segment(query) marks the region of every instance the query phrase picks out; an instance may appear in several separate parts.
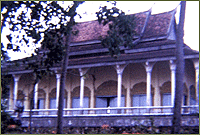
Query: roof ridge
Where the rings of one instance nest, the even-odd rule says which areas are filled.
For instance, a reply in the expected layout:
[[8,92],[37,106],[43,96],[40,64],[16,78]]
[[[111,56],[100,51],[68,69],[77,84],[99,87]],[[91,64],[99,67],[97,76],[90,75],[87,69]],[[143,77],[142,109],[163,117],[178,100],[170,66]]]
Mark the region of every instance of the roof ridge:
[[[134,15],[145,14],[149,12],[152,8],[148,9],[150,10],[142,11],[137,13],[127,14],[125,15]],[[175,11],[176,11],[177,7],[176,8],[172,10],[159,13],[154,14],[153,15],[151,10],[151,16],[162,14],[170,13],[171,11],[171,13]],[[90,20],[90,21],[76,22],[77,24],[88,23],[97,21],[99,20]]]
[[176,12],[177,8],[177,7],[172,10],[159,13],[153,14],[152,15],[152,16],[157,15],[163,14]]
[[[152,8],[152,7],[147,11],[146,12],[147,16],[146,17],[144,25],[140,33],[139,38],[134,41],[133,40],[133,44],[138,44],[143,36],[147,25],[150,17],[151,16]],[[145,13],[144,11],[143,13]]]

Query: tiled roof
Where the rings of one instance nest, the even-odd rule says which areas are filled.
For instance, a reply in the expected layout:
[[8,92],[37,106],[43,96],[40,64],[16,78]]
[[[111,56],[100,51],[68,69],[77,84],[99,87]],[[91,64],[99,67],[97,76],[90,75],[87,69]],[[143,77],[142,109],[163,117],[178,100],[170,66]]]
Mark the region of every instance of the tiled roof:
[[146,29],[145,29],[143,38],[148,38],[161,36],[165,36],[167,35],[169,31],[168,31],[170,26],[170,22],[171,22],[173,16],[173,12],[171,11],[172,12],[168,12],[159,14],[151,15],[146,27]]
[[[173,16],[173,11],[169,11],[171,12],[167,12],[159,14],[151,15],[147,23],[146,29],[145,29],[144,33],[143,38],[157,37],[167,35],[168,33],[168,28],[169,30],[171,20]],[[103,25],[99,25],[98,21],[90,21],[86,22],[82,22],[77,24],[74,28],[74,30],[78,30],[79,31],[78,35],[72,37],[72,42],[81,42],[94,40],[98,40],[100,36],[102,36],[106,35],[108,28],[109,30],[108,25],[104,26]],[[135,15],[135,27],[136,35],[140,35],[145,24],[145,21],[148,15],[148,11],[146,12],[142,12],[137,14],[133,14]]]
[[101,25],[99,25],[98,21],[90,21],[88,22],[77,23],[79,24],[75,25],[74,30],[78,30],[79,31],[78,35],[72,37],[72,42],[77,42],[88,41],[95,40],[99,39],[99,36],[104,35],[107,33],[108,26],[104,26],[104,27]]

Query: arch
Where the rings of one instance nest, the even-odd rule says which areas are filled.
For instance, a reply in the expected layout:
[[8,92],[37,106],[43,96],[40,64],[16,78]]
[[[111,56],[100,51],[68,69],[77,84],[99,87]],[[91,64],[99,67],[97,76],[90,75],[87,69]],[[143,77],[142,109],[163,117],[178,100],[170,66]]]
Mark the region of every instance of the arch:
[[[117,96],[118,92],[117,88],[118,82],[113,80],[109,80],[104,82],[98,87],[96,92],[95,95],[96,99],[95,97],[95,105],[97,108],[106,107],[117,107],[117,101],[118,97]],[[125,105],[126,100],[125,97],[126,95],[124,86],[122,84],[121,105],[123,108]],[[112,110],[111,113],[115,112],[116,111]]]
[[[146,106],[146,82],[142,82],[135,84],[131,89],[131,90],[130,94],[132,98],[131,97],[131,102],[132,106]],[[154,89],[152,85],[151,86],[151,101],[152,105],[154,104],[153,99]]]
[[[76,87],[75,87],[72,92],[71,95],[72,99],[72,103],[71,104],[72,108],[79,108],[80,106],[80,86]],[[83,108],[89,108],[90,104],[89,100],[90,102],[90,89],[88,87],[84,86],[84,97],[83,101],[84,99],[83,104]]]
[[46,92],[42,89],[38,89],[38,98],[44,98],[45,100],[46,96]]
[[196,105],[196,97],[195,92],[196,94],[195,87],[194,85],[191,85],[189,89],[190,93],[190,105]]
[[49,94],[49,99],[54,98],[56,98],[56,92],[57,94],[56,89],[55,87],[54,90],[53,88]]
[[[104,95],[108,96],[112,96],[117,95],[117,84],[118,86],[117,81],[111,80],[104,82],[97,88],[97,90],[95,94],[99,96],[106,96]],[[125,95],[125,89],[123,85],[122,86],[122,95]]]
[[[38,91],[38,101],[37,108],[40,109],[44,109],[45,107],[45,106],[46,92],[44,90],[39,88]],[[33,94],[34,90],[32,90],[29,96],[31,101],[32,106],[34,106],[33,103],[34,105],[34,101]],[[31,106],[30,103],[29,106]]]
[[[56,96],[57,92],[56,88],[53,88],[49,94],[49,108],[51,109],[55,109],[56,107],[56,103],[57,105],[56,100]],[[65,89],[64,91],[64,105],[65,109],[67,105],[67,93]]]
[[166,81],[168,82],[164,82],[160,88],[161,92],[161,94],[166,93],[171,93],[171,81]]
[[16,102],[17,105],[15,106],[23,106],[24,104],[25,99],[25,95],[22,90],[18,90],[17,97],[17,104]]
[[[49,98],[56,98],[57,91],[55,87],[54,90],[53,88],[49,94]],[[65,89],[64,92],[64,98],[67,98],[67,93]]]
[[17,99],[20,100],[24,101],[25,99],[25,95],[22,90],[18,90]]
[[190,95],[194,100],[195,98],[195,92],[196,94],[195,90],[195,86],[193,85],[191,85],[189,89],[190,91]]
[[160,88],[161,100],[162,107],[163,106],[170,106],[171,104],[171,81],[166,81],[168,82],[164,82]]
[[[71,94],[72,97],[80,97],[80,86],[78,86],[74,88]],[[84,96],[90,97],[90,89],[88,87],[84,86]]]
[[[46,92],[42,89],[39,88],[38,91],[38,98],[46,98]],[[30,97],[33,98],[33,94],[34,90],[32,90],[30,94]]]
[[[137,94],[146,94],[146,82],[142,82],[135,84],[131,89],[131,96]],[[154,88],[151,84],[151,94],[154,94]]]

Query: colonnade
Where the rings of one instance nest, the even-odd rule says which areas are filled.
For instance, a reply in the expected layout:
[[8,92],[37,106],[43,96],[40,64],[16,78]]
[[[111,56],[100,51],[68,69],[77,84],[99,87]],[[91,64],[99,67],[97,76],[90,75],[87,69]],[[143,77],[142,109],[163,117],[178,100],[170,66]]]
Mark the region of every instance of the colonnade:
[[[155,63],[156,62],[147,62],[143,64],[146,70],[146,85],[147,83],[146,92],[146,104],[147,106],[151,106],[152,105],[151,88],[151,75],[153,67]],[[122,85],[122,75],[124,70],[127,65],[127,64],[123,65],[118,65],[114,66],[115,69],[117,73],[117,81],[118,79],[117,88],[117,107],[121,107],[121,103]],[[176,63],[174,60],[170,60],[169,63],[170,68],[171,72],[171,103],[172,107],[174,105],[175,89],[175,84],[176,80],[175,76],[176,72]],[[79,69],[80,77],[80,108],[82,108],[84,103],[83,104],[84,94],[84,84],[85,86],[84,75],[86,74],[89,69],[90,68],[81,68]],[[195,77],[196,97],[196,104],[198,104],[199,100],[198,98],[199,96],[198,86],[199,82],[199,61],[197,60],[193,60],[193,62],[195,69]],[[13,97],[13,109],[15,108],[17,100],[18,87],[18,83],[21,76],[22,75],[16,74],[13,75],[14,80]],[[56,71],[56,96],[56,107],[58,107],[59,94],[60,88],[60,79],[61,75],[60,73]],[[34,89],[34,108],[37,108],[38,96],[38,83],[36,83]],[[94,107],[94,91],[91,91],[91,103],[90,101],[91,107]],[[69,90],[68,95],[67,107],[70,108],[70,107],[71,99],[70,101],[71,96],[71,92]],[[130,100],[130,89],[127,89],[127,99]],[[130,106],[128,103],[127,106]]]

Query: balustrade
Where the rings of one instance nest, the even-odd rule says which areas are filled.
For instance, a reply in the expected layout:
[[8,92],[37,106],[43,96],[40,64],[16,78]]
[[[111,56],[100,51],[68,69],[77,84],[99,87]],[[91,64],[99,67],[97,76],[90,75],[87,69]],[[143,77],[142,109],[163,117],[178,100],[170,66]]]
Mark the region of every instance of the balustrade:
[[[66,108],[62,111],[64,111],[64,116],[106,116],[113,115],[111,116],[118,115],[172,115],[173,113],[173,107],[171,106],[145,106],[143,107],[119,107],[101,108],[69,108],[71,109]],[[33,109],[32,112],[32,117],[46,117],[57,116],[57,109]],[[199,106],[197,105],[192,105],[190,106],[182,106],[181,112],[183,113],[181,114],[192,114],[199,113]],[[24,110],[24,111],[21,116],[24,117],[29,117],[29,111],[31,110]],[[14,111],[12,110],[7,110],[7,112],[11,114],[13,117],[17,117],[17,114],[13,114]]]

